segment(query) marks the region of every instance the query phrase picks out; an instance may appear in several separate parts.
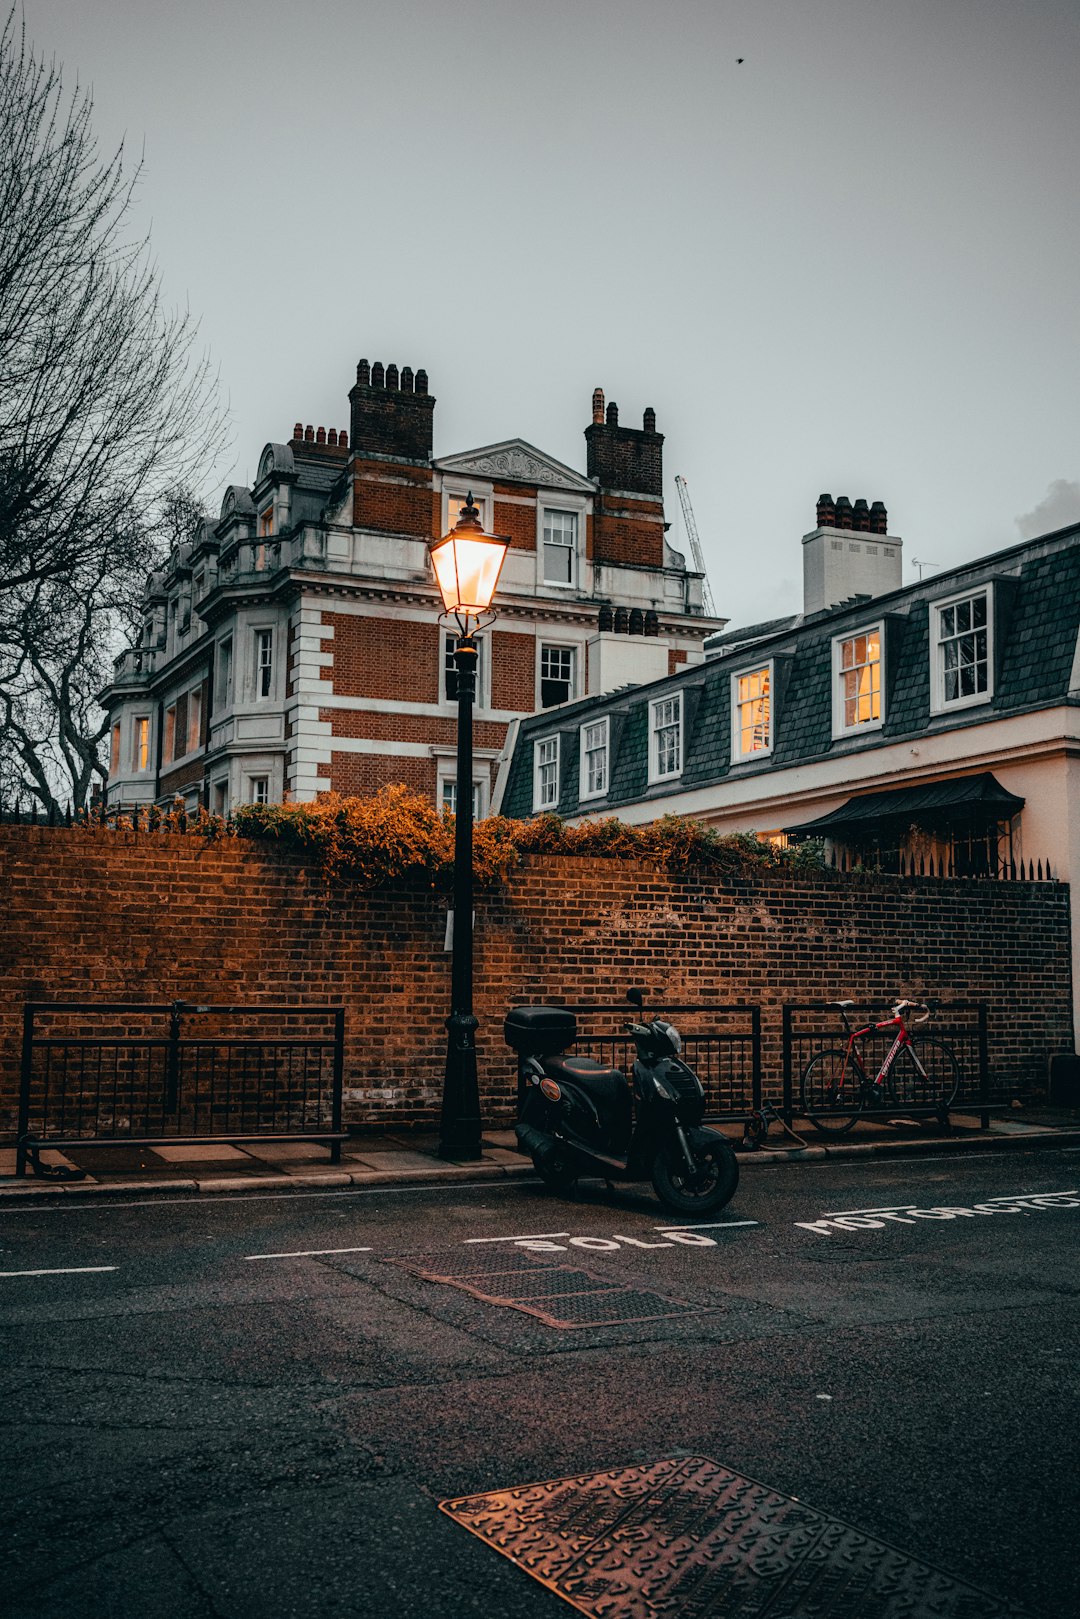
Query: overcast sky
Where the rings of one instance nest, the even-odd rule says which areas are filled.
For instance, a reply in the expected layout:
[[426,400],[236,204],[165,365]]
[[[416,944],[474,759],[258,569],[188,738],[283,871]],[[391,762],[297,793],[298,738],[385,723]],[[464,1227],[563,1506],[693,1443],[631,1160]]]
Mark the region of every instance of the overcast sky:
[[426,368],[434,395],[437,455],[520,436],[582,470],[592,388],[600,384],[631,426],[651,404],[663,433],[671,541],[685,550],[673,475],[688,479],[719,613],[743,623],[801,606],[801,539],[820,491],[885,500],[906,563],[955,564],[1080,516],[1080,5],[1074,0],[227,0],[24,0],[29,34],[93,87],[100,140],[146,147],[141,203],[167,294],[195,313],[230,399],[236,441],[214,484],[250,478],[264,441],[289,437],[294,421],[347,425],[347,393],[360,357]]

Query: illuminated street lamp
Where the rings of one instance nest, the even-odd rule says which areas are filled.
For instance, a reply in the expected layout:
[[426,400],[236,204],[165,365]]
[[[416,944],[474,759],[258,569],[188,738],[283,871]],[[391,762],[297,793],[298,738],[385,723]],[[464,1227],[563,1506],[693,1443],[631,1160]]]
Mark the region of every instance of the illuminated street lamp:
[[472,719],[478,652],[475,632],[494,621],[491,603],[510,539],[485,533],[470,491],[454,529],[428,547],[444,607],[443,619],[454,619],[458,633],[454,654],[458,700],[451,1006],[440,1132],[440,1157],[457,1161],[481,1158],[481,1125],[475,1042],[477,1022],[472,1009],[473,950],[473,816]]

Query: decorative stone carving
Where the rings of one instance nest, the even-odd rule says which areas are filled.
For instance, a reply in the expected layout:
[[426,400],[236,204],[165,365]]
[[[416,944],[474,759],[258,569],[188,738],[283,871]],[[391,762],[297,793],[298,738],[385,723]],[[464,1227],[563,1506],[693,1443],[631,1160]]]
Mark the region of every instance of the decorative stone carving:
[[544,456],[521,440],[470,453],[440,459],[438,465],[445,470],[461,476],[473,475],[493,479],[506,479],[539,485],[548,488],[563,488],[580,493],[591,492],[592,487],[584,478],[557,462]]

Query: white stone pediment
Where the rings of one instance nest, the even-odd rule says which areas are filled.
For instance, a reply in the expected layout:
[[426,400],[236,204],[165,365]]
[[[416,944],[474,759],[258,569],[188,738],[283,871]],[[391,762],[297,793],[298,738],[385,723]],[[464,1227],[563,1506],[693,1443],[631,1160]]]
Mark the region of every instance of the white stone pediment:
[[442,471],[460,477],[472,476],[489,481],[517,481],[542,487],[571,490],[582,495],[595,494],[595,486],[585,477],[520,438],[511,440],[435,460],[435,466]]

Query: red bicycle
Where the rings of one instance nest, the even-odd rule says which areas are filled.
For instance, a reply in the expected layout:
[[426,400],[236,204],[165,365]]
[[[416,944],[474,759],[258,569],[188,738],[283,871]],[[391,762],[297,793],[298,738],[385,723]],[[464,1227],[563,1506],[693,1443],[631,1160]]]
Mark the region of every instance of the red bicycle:
[[[820,1133],[837,1136],[850,1130],[861,1112],[891,1110],[933,1111],[944,1123],[959,1087],[961,1074],[955,1054],[946,1042],[932,1035],[912,1036],[908,1029],[925,1023],[931,1013],[925,1003],[902,1001],[893,1006],[891,1018],[854,1029],[847,1014],[854,1001],[836,1002],[848,1036],[846,1048],[833,1047],[817,1052],[806,1065],[801,1078],[801,1101],[803,1112]],[[860,1043],[872,1034],[895,1029],[896,1036],[873,1079],[869,1076]],[[908,1013],[921,1011],[922,1016],[908,1019]]]

